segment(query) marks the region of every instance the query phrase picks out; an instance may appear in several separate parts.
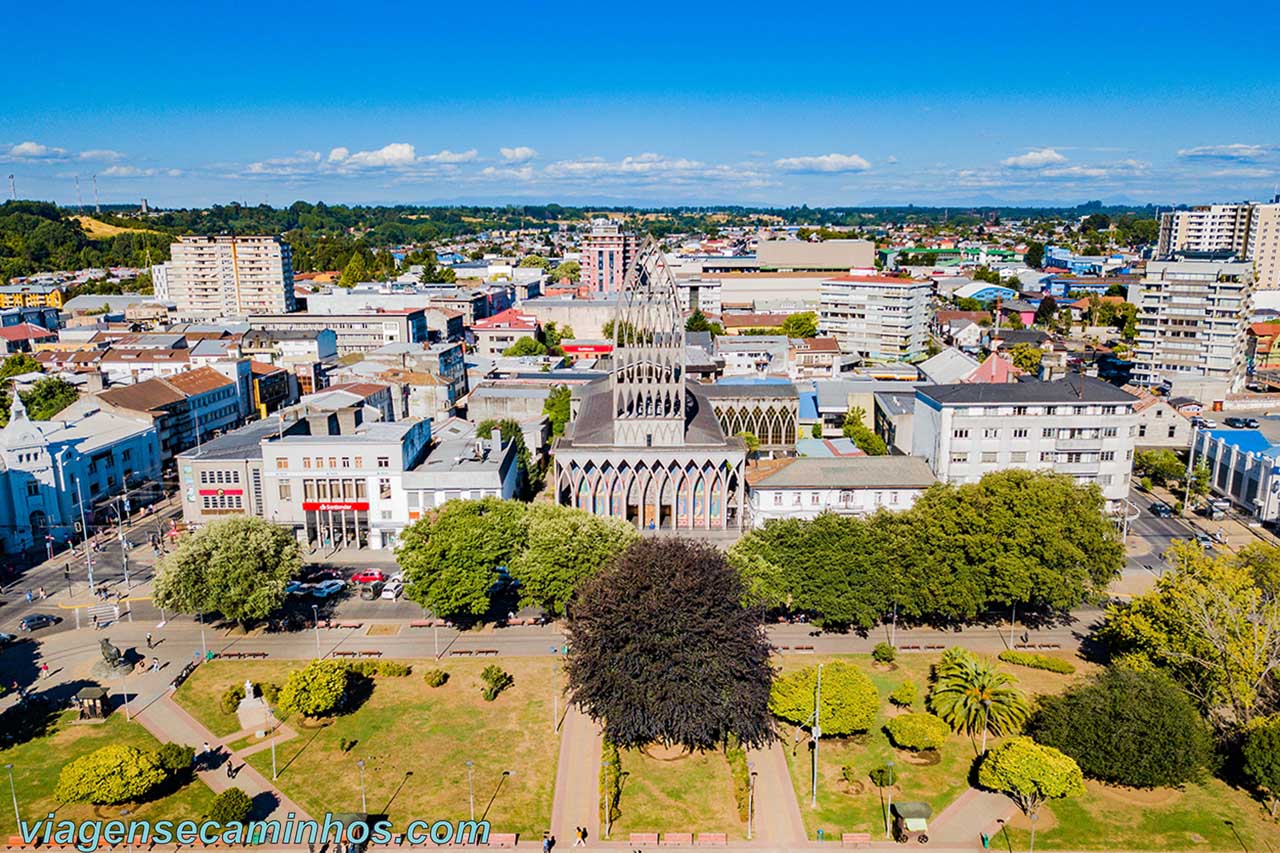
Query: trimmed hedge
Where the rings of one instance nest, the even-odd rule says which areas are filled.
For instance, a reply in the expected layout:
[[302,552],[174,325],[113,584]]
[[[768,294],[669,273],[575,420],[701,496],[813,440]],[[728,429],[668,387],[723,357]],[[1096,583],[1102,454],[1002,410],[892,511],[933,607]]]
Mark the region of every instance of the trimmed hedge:
[[1075,673],[1076,667],[1072,664],[1063,660],[1036,653],[1016,650],[1006,650],[998,655],[999,660],[1011,664],[1068,675]]

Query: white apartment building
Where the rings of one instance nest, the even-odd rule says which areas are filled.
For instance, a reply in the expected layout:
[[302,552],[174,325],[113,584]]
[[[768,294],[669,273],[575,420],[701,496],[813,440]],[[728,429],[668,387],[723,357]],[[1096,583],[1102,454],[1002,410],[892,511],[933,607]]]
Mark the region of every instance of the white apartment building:
[[1254,264],[1254,282],[1255,290],[1280,290],[1280,201],[1267,204],[1260,204],[1253,207],[1246,250],[1246,259]]
[[904,361],[923,355],[927,348],[932,283],[928,281],[872,275],[844,275],[823,280],[820,286],[819,315],[819,331],[838,339],[842,352],[855,353],[871,361]]
[[1147,386],[1166,384],[1195,397],[1238,391],[1244,382],[1245,342],[1252,291],[1252,266],[1248,262],[1192,260],[1188,261],[1153,261],[1147,265],[1145,278],[1129,287],[1128,300],[1138,306],[1136,343],[1134,349],[1133,383]]
[[719,315],[722,311],[722,282],[718,279],[706,279],[696,276],[691,278],[680,278],[676,279],[677,297],[681,310],[686,313],[699,310],[705,315]]
[[999,384],[977,383],[925,386],[917,388],[913,421],[912,455],[925,459],[940,481],[959,484],[976,482],[987,473],[1013,468],[1033,470],[1048,469],[1100,487],[1110,512],[1118,510],[1128,495],[1138,417],[1133,410],[1137,398],[1110,384],[1090,377],[1074,374],[1053,382],[1027,381]]
[[1268,203],[1248,202],[1197,207],[1189,210],[1168,212],[1161,215],[1157,257],[1165,257],[1187,252],[1232,252],[1238,259],[1253,262],[1255,290],[1280,290],[1280,196]]
[[842,515],[868,516],[882,509],[897,511],[912,508],[917,498],[937,480],[925,461],[911,456],[856,456],[831,458],[794,458],[780,461],[784,466],[751,482],[749,503],[751,525],[758,528],[775,519],[813,519],[823,512],[832,512]]
[[241,318],[253,314],[272,314],[296,311],[291,247],[287,242],[275,236],[184,236],[171,246],[171,260],[165,264],[157,279],[167,299],[175,303],[177,318],[188,321],[223,318]]

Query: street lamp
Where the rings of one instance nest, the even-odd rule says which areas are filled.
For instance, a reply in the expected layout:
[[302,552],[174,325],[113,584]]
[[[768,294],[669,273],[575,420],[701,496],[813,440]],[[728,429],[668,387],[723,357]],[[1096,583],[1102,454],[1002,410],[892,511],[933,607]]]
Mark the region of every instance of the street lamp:
[[359,778],[361,791],[362,813],[367,814],[367,806],[365,785],[364,778],[364,769],[366,765],[365,760],[361,759],[356,762],[359,772]]
[[814,721],[812,732],[813,753],[812,760],[812,777],[811,808],[817,808],[818,760],[818,751],[821,734],[820,717],[821,683],[822,663],[817,668],[814,713],[813,717]]
[[4,765],[8,772],[11,789],[12,799],[15,817],[15,827],[21,832],[21,822],[13,771],[14,765],[11,763]]
[[129,698],[126,675],[122,669],[121,673],[124,701],[124,707],[127,721],[131,721],[131,718],[129,706]]
[[468,759],[465,763],[468,773],[469,807],[470,820],[474,821],[474,798],[473,775],[473,770],[474,762]]
[[609,773],[611,762],[606,760],[602,762],[605,777],[604,781],[605,815],[605,837],[608,838],[611,834],[612,812],[613,807],[611,791],[609,784]]
[[888,760],[885,766],[887,771],[886,776],[886,785],[888,789],[887,798],[888,803],[885,816],[886,836],[887,840],[890,836],[890,817],[892,809],[892,789],[894,782],[894,761]]
[[754,762],[748,762],[749,776],[748,818],[747,839],[751,841],[752,837],[754,812],[754,790],[757,774]]
[[318,660],[321,656],[320,639],[318,620],[318,606],[314,604],[312,605],[313,615],[313,621],[315,633],[316,645],[316,656]]
[[990,698],[985,698],[980,701],[984,709],[984,717],[981,752],[984,756],[987,751],[987,739],[989,719],[989,711],[992,704]]

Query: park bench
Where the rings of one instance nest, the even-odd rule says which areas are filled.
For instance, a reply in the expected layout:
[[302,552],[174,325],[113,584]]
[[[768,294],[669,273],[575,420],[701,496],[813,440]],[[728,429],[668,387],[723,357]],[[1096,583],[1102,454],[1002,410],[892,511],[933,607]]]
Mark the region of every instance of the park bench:
[[449,654],[452,656],[471,656],[473,653],[473,651],[469,649],[459,649],[455,650],[451,650]]
[[727,834],[722,832],[702,832],[697,834],[696,845],[702,847],[706,847],[715,846],[720,847],[727,846]]
[[358,654],[362,657],[369,657],[380,658],[383,654],[381,650],[361,650]]
[[358,656],[358,652],[354,651],[335,651],[332,653],[334,657],[354,657]]
[[1035,644],[1014,643],[1014,650],[1030,650],[1036,648]]
[[217,658],[233,659],[260,658],[264,658],[268,657],[268,653],[264,651],[228,651],[216,653]]
[[1061,648],[1061,645],[1057,643],[1043,643],[1038,646],[1039,649],[1055,650]]
[[340,623],[335,626],[341,629],[360,629],[363,625],[363,623],[357,622],[349,622],[345,623]]
[[417,628],[432,627],[434,623],[434,620],[427,620],[415,620],[410,622],[409,625],[412,628]]
[[662,834],[659,846],[692,846],[693,836],[691,832],[668,832]]
[[790,646],[784,645],[776,646],[776,650],[784,652],[790,650]]
[[915,644],[905,644],[898,647],[901,651],[919,651],[921,647]]
[[871,843],[871,834],[866,832],[860,832],[858,833],[842,833],[841,838],[841,845],[845,847],[870,847]]
[[243,652],[244,658],[264,659],[268,657],[269,653],[265,651],[251,651],[247,652]]
[[926,650],[942,650],[946,649],[946,644],[927,644],[925,647]]
[[499,651],[496,649],[479,649],[474,653],[478,656],[495,656],[499,654]]
[[814,646],[810,645],[796,645],[793,650],[798,653],[814,653]]
[[516,847],[518,840],[518,833],[490,833],[488,843],[492,847]]
[[641,845],[646,845],[657,846],[659,842],[659,834],[655,832],[632,832],[629,836],[629,843],[637,847]]

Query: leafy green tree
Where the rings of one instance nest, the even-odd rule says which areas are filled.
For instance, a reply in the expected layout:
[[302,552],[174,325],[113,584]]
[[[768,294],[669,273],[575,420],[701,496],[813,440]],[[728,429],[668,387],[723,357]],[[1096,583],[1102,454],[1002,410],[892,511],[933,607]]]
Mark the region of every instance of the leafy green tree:
[[1232,559],[1234,565],[1248,572],[1254,583],[1264,595],[1273,599],[1280,598],[1280,547],[1266,543],[1254,542],[1240,548]]
[[845,416],[842,431],[845,437],[851,439],[858,448],[868,455],[873,456],[887,455],[888,449],[883,439],[864,423],[865,410],[855,405],[849,409]]
[[534,267],[539,268],[545,271],[549,268],[550,263],[545,257],[534,254],[525,257],[519,262],[519,267],[524,268],[530,268]]
[[176,549],[158,564],[154,582],[156,604],[177,612],[201,614],[217,612],[230,620],[245,623],[264,618],[279,609],[285,598],[284,585],[301,570],[302,560],[297,540],[288,529],[253,516],[237,516],[211,523],[194,533],[180,538]]
[[1167,569],[1151,591],[1134,597],[1128,604],[1111,606],[1098,636],[1114,654],[1138,654],[1169,673],[1187,690],[1210,719],[1223,726],[1244,725],[1267,709],[1267,694],[1276,687],[1276,673],[1280,671],[1280,600],[1258,585],[1248,565],[1207,553],[1193,542],[1177,542],[1166,554]]
[[1045,801],[1084,794],[1083,774],[1073,759],[1056,749],[1038,744],[1028,736],[1011,737],[989,751],[978,766],[978,783],[984,788],[1006,794],[1029,817],[1036,816]]
[[716,325],[711,322],[700,309],[695,308],[688,317],[685,324],[685,330],[688,332],[711,332]]
[[225,826],[231,823],[243,823],[252,812],[253,804],[249,796],[241,789],[237,787],[231,787],[217,794],[212,801],[209,814],[209,819]]
[[560,281],[567,279],[571,282],[577,283],[580,278],[581,267],[578,261],[567,261],[561,263],[552,269],[551,271],[555,280]]
[[1199,778],[1212,759],[1213,745],[1209,729],[1187,695],[1165,672],[1114,665],[1088,682],[1068,689],[1064,694],[1043,697],[1027,728],[1040,743],[1055,747],[1075,759],[1087,776],[1116,784],[1144,788],[1176,786]]
[[1280,807],[1280,713],[1266,717],[1259,717],[1250,722],[1243,730],[1244,738],[1241,746],[1242,768],[1246,776],[1257,789],[1267,795],[1270,814],[1275,818]]
[[438,512],[418,520],[402,532],[397,549],[397,561],[405,572],[406,596],[440,617],[483,616],[490,607],[490,590],[499,579],[498,566],[508,566],[524,546],[524,505],[487,496],[479,501],[449,501]]
[[746,448],[747,457],[752,458],[760,446],[760,439],[753,433],[749,431],[743,431],[736,434],[736,437],[743,441]]
[[547,415],[552,431],[552,436],[560,436],[564,434],[566,426],[570,419],[571,413],[571,392],[568,386],[558,385],[552,387],[549,395],[544,402],[543,413]]
[[354,253],[347,263],[339,278],[338,285],[344,288],[351,288],[362,282],[368,281],[371,277],[364,255],[360,253]]
[[815,338],[818,333],[818,317],[813,311],[790,314],[784,321],[782,325],[783,334],[791,338]]
[[892,691],[889,697],[891,703],[900,708],[910,708],[915,705],[918,698],[918,690],[914,681],[907,679],[900,684]]
[[194,756],[194,750],[191,746],[168,742],[159,747],[154,754],[155,759],[164,771],[172,777],[188,774],[193,766]]
[[927,701],[929,709],[955,730],[973,735],[983,730],[999,735],[1018,732],[1028,717],[1029,709],[1025,697],[1016,687],[1013,677],[997,669],[993,664],[979,660],[966,650],[954,648],[949,650],[934,669],[934,680]]
[[546,355],[548,351],[547,346],[530,336],[523,336],[517,340],[509,347],[503,351],[503,355],[512,357],[529,356],[539,356]]
[[1030,374],[1038,374],[1044,353],[1040,347],[1027,343],[1018,343],[1009,349],[1008,355],[1014,366]]
[[811,437],[819,439],[823,438],[823,427],[821,421],[817,421],[812,425],[811,432]]
[[536,503],[528,506],[521,521],[523,548],[510,562],[510,573],[520,584],[521,604],[532,604],[555,616],[563,615],[580,584],[610,562],[640,536],[634,527],[620,520],[597,517],[581,510],[549,504]]
[[1023,262],[1029,267],[1033,269],[1039,269],[1043,266],[1045,254],[1045,244],[1035,241],[1029,241],[1027,245],[1027,249],[1023,257]]
[[841,736],[868,731],[874,723],[879,706],[879,696],[872,682],[857,666],[837,661],[822,666],[820,695],[818,691],[818,667],[814,666],[781,676],[774,680],[768,707],[774,716],[810,730],[814,723],[815,702],[820,706],[820,728],[825,735]]
[[1050,295],[1046,295],[1042,299],[1035,313],[1035,321],[1036,325],[1051,326],[1056,318],[1058,308],[1056,299]]
[[519,494],[527,499],[541,489],[541,471],[535,467],[530,450],[525,444],[523,430],[519,422],[506,417],[506,419],[486,419],[477,425],[476,432],[477,436],[489,436],[494,429],[499,429],[503,444],[514,442],[517,449]]
[[316,660],[301,669],[290,673],[279,694],[279,707],[286,713],[296,713],[309,717],[325,716],[342,710],[350,695],[352,672],[347,662],[333,660]]
[[901,749],[917,751],[939,750],[943,747],[950,732],[949,725],[935,715],[925,713],[909,713],[898,715],[890,719],[884,728],[895,746]]
[[742,606],[745,590],[741,580],[718,549],[708,544],[672,538],[638,540],[610,564],[580,584],[568,621],[569,654],[567,664],[571,700],[604,726],[605,739],[621,747],[640,747],[650,743],[679,744],[690,749],[716,749],[732,734],[746,747],[762,745],[775,737],[768,709],[772,676],[769,643],[763,632],[762,611]]
[[73,760],[62,768],[53,798],[64,803],[85,802],[97,805],[112,805],[143,800],[166,779],[166,773],[153,755],[131,746],[113,743]]
[[1185,476],[1186,466],[1171,449],[1155,449],[1144,451],[1137,451],[1134,455],[1134,472],[1141,476],[1150,478],[1153,483],[1160,485],[1183,480]]

